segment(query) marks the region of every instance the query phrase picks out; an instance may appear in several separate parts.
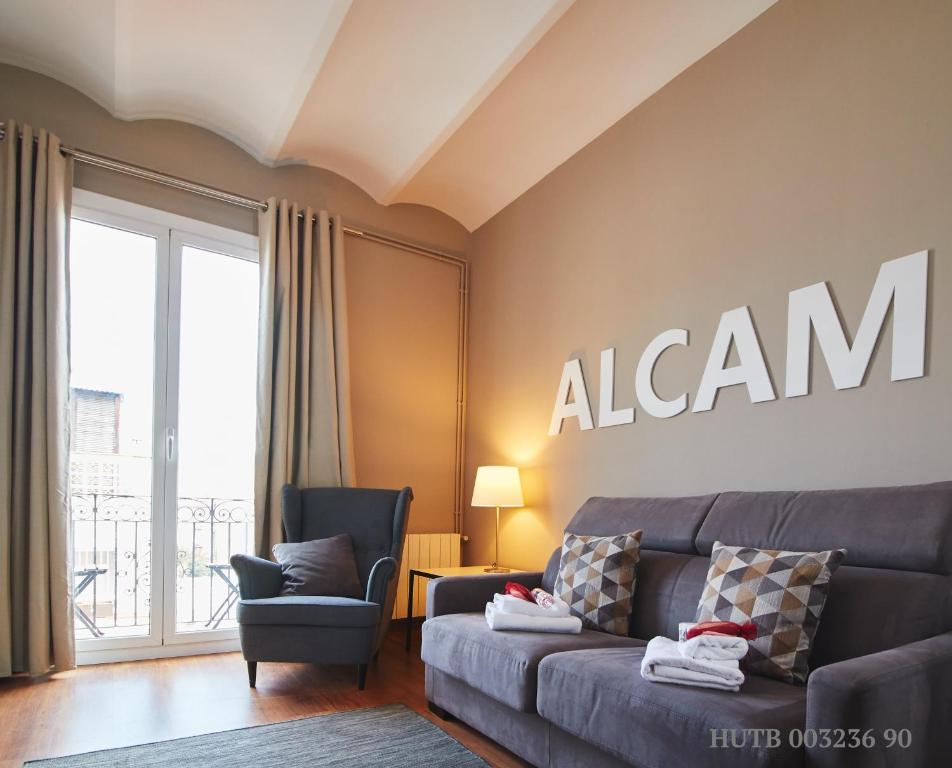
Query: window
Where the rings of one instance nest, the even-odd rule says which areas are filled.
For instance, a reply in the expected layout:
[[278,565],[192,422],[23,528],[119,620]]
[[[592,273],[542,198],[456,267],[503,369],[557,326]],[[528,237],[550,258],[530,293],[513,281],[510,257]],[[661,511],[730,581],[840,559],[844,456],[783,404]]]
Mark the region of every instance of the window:
[[257,243],[254,237],[77,190],[74,200],[70,250],[71,312],[71,500],[77,636],[80,652],[104,652],[140,647],[234,640],[235,579],[227,562],[233,553],[250,551],[253,544],[253,491],[258,284]]

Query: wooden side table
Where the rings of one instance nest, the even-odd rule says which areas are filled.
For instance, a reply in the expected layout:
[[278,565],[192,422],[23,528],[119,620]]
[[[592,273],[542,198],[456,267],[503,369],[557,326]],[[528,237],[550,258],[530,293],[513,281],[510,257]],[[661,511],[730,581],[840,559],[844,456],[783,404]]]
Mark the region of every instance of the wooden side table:
[[[477,565],[475,566],[447,567],[419,568],[409,570],[408,581],[407,623],[406,630],[405,648],[408,652],[411,646],[412,632],[414,583],[416,577],[435,579],[447,576],[488,575],[486,571],[487,565]],[[517,569],[510,569],[510,573],[514,574],[524,572]],[[506,573],[495,573],[497,577]]]

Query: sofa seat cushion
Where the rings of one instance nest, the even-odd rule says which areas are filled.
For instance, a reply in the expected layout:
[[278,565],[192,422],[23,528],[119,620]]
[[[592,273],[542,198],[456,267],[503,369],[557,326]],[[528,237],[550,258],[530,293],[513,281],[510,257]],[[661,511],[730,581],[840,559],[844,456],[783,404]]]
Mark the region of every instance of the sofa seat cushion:
[[238,605],[237,616],[239,624],[252,625],[289,625],[343,627],[369,627],[377,625],[380,614],[379,604],[351,598],[327,596],[282,596],[273,598],[240,600]]
[[[649,682],[639,675],[644,648],[607,648],[551,654],[541,661],[538,671],[538,713],[552,724],[608,752],[643,768],[658,768],[683,764],[671,761],[674,754],[683,756],[684,764],[696,768],[711,766],[802,766],[802,752],[789,747],[788,731],[805,727],[806,687],[750,675],[737,693]],[[756,747],[750,729],[780,729],[780,746],[768,747],[762,734]],[[726,747],[712,747],[712,732],[719,738],[728,728]]]
[[540,661],[550,654],[565,651],[596,648],[636,648],[644,645],[643,641],[585,629],[579,634],[561,634],[490,630],[482,613],[444,615],[428,619],[423,626],[423,641],[421,655],[424,662],[464,682],[502,703],[522,712],[534,712],[537,692],[537,672]]

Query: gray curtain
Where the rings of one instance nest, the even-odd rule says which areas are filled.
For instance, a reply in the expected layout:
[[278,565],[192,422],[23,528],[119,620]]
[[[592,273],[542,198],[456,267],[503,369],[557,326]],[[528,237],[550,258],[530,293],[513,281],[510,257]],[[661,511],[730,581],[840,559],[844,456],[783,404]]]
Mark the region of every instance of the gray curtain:
[[285,482],[303,487],[353,485],[355,481],[350,408],[345,276],[342,233],[339,218],[332,223],[326,211],[299,210],[297,205],[271,199],[259,218],[260,260],[260,282],[255,499],[255,546],[258,556],[270,558],[272,546],[283,539],[280,511],[280,491]]
[[0,677],[23,671],[35,675],[74,667],[69,531],[69,499],[68,486],[69,410],[67,251],[72,165],[60,152],[58,138],[8,120],[0,147]]

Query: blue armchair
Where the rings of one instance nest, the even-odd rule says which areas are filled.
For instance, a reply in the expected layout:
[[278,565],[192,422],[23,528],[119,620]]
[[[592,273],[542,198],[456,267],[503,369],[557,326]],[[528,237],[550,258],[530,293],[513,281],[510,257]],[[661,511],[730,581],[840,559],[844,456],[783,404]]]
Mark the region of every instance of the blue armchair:
[[298,488],[289,484],[282,489],[282,518],[286,542],[302,542],[348,533],[352,537],[361,585],[365,592],[365,600],[327,596],[279,596],[283,578],[280,565],[254,556],[236,555],[230,559],[238,578],[240,597],[237,614],[242,652],[248,665],[249,685],[255,687],[258,661],[357,664],[359,690],[365,687],[367,664],[375,657],[387,632],[393,609],[399,567],[413,492],[408,486],[399,491],[352,488]]

